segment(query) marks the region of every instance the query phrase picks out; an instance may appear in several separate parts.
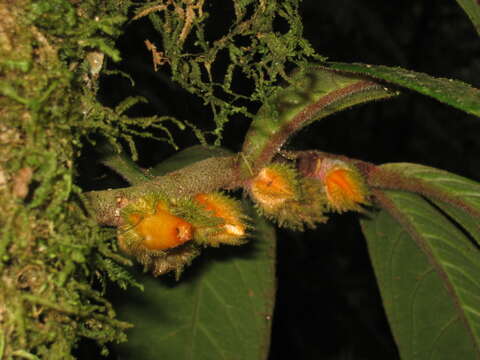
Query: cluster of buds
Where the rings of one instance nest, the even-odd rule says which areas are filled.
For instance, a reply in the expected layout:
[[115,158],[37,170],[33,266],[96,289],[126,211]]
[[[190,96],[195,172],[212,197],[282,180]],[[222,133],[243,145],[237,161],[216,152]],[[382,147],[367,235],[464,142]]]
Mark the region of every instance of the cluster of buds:
[[249,181],[247,189],[249,194],[262,214],[276,221],[279,225],[301,231],[305,226],[312,228],[318,223],[324,223],[329,219],[325,214],[329,212],[362,211],[362,205],[369,205],[369,198],[368,189],[363,177],[355,166],[341,160],[324,158],[316,158],[311,171],[307,174],[300,175],[298,171],[291,164],[275,163],[271,164],[261,169],[256,176]]
[[[207,246],[217,247],[222,244],[239,245],[245,242],[248,228],[247,220],[240,202],[219,192],[212,193],[199,193],[189,198],[170,198],[159,193],[143,196],[124,207],[121,212],[122,221],[118,229],[119,246],[124,252],[137,258],[146,268],[151,269],[154,275],[160,275],[173,270],[179,276],[185,265],[189,264],[200,252],[201,248]],[[291,163],[272,163],[264,167],[254,176],[246,182],[245,188],[261,214],[275,221],[280,226],[302,231],[306,227],[311,228],[328,220],[326,214],[330,212],[362,211],[362,205],[369,205],[368,188],[359,170],[352,164],[341,160],[318,156],[308,160],[308,169],[299,164],[300,171]]]
[[348,211],[362,211],[362,205],[370,205],[370,197],[369,190],[364,177],[356,166],[343,160],[323,157],[310,158],[308,169],[302,169],[305,176],[319,181],[322,185],[327,202],[328,210],[332,212],[342,213]]
[[257,208],[261,214],[277,222],[279,226],[285,227],[297,230],[301,230],[306,226],[312,228],[318,223],[322,223],[326,222],[328,218],[324,215],[326,208],[325,198],[319,183],[306,178],[300,178],[294,167],[288,164],[273,163],[261,169],[257,175],[250,180],[247,189],[248,193],[255,203]]
[[199,253],[202,246],[219,246],[220,244],[239,245],[245,242],[247,231],[246,218],[243,214],[241,203],[221,193],[198,194],[190,199],[171,199],[159,193],[142,197],[132,202],[122,209],[122,224],[118,229],[118,239],[120,248],[126,253],[135,257],[156,276],[175,270],[177,279],[184,267],[189,264]]

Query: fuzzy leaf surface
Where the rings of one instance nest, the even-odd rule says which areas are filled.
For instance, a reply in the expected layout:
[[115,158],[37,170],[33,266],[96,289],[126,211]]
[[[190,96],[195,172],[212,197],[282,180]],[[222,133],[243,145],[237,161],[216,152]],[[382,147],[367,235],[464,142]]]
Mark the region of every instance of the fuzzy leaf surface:
[[178,283],[171,279],[156,278],[138,273],[139,280],[144,286],[144,293],[134,288],[122,294],[116,306],[120,318],[134,324],[135,327],[127,332],[128,342],[118,346],[117,351],[121,359],[134,359],[151,360],[155,359],[200,360],[224,359],[228,360],[257,359],[266,359],[268,355],[270,331],[275,292],[274,264],[275,260],[275,230],[262,219],[255,224],[258,234],[249,244],[242,247],[225,247],[204,251],[185,272]]
[[361,75],[340,73],[321,66],[312,65],[297,72],[291,77],[289,86],[279,90],[270,100],[261,107],[254,119],[246,136],[242,151],[247,162],[252,163],[255,170],[268,163],[275,154],[292,134],[315,121],[358,104],[394,96],[394,92]]
[[362,220],[362,225],[389,322],[403,360],[418,359],[444,360],[457,358],[467,360],[480,358],[480,280],[480,272],[479,251],[470,240],[451,220],[420,196],[406,192],[394,191],[385,191],[386,198],[391,204],[391,211],[397,214],[394,219],[386,209],[371,213],[369,217]]
[[[266,359],[268,355],[271,324],[275,295],[275,244],[276,238],[274,228],[251,211],[255,231],[248,243],[241,246],[223,246],[219,248],[208,248],[186,269],[177,283],[172,276],[157,278],[147,274],[136,273],[144,287],[144,293],[133,289],[115,296],[119,317],[132,323],[136,326],[128,332],[128,342],[120,345],[115,349],[120,359],[143,359],[209,360],[216,359],[237,360],[246,359],[259,360]],[[176,155],[176,161],[165,161],[167,171],[173,171],[190,163],[192,159],[198,160],[208,157],[209,150],[196,147],[197,151],[191,148]],[[153,170],[153,176],[162,174],[166,171],[161,165]],[[220,149],[213,149],[210,156],[225,155]]]
[[[399,172],[409,177],[427,182],[431,186],[461,201],[467,207],[467,210],[456,207],[445,201],[429,198],[432,201],[463,227],[476,242],[480,247],[480,220],[476,214],[472,214],[471,211],[476,211],[480,214],[480,184],[472,180],[443,170],[418,164],[406,163],[392,163],[379,166],[382,168]],[[468,209],[471,209],[470,213]]]
[[398,67],[392,67],[380,65],[372,65],[356,63],[343,63],[333,62],[328,65],[332,69],[349,72],[353,74],[362,74],[413,90],[436,99],[441,102],[445,103],[473,115],[480,116],[480,90],[477,89],[466,83],[456,80],[444,78],[436,78],[427,74],[415,72]]

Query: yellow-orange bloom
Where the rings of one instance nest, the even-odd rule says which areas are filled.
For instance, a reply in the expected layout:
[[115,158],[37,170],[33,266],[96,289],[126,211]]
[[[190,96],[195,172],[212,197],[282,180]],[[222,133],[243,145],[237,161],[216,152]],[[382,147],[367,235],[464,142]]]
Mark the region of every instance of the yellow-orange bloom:
[[235,245],[241,243],[246,234],[246,226],[242,220],[242,214],[240,208],[233,199],[219,193],[199,193],[194,198],[197,203],[206,210],[212,213],[214,217],[218,217],[219,219],[223,220],[223,224],[211,227],[200,227],[195,230],[198,235],[199,241],[217,247],[219,243],[223,243]]
[[142,239],[142,245],[149,250],[167,250],[179,246],[193,238],[193,226],[185,220],[170,213],[164,204],[159,203],[156,208],[155,213],[151,214],[131,213],[128,217],[133,231],[137,233]]
[[278,207],[284,204],[285,201],[290,200],[294,200],[297,196],[295,186],[295,177],[291,169],[287,167],[281,167],[281,165],[270,165],[270,166],[263,168],[253,180],[251,180],[250,189],[251,196],[262,208],[268,212],[273,211]]
[[360,173],[356,169],[340,160],[320,159],[317,164],[315,173],[315,177],[319,179],[323,182],[328,203],[331,209],[338,212],[342,212],[350,210],[360,210],[359,204],[368,204],[368,192],[364,181]]

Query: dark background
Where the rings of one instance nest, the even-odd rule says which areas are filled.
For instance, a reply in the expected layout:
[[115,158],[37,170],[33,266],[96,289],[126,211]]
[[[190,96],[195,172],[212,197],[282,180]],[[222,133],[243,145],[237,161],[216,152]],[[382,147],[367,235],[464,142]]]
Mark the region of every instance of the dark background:
[[[301,233],[279,230],[278,253],[278,292],[273,325],[271,359],[287,358],[304,359],[397,359],[398,354],[385,318],[373,272],[355,213],[332,217],[328,224],[320,226],[317,230]],[[398,66],[438,76],[456,78],[480,86],[476,73],[480,70],[478,39],[473,27],[453,0],[396,1],[304,0],[302,7],[305,36],[319,53],[335,61],[360,62]],[[349,156],[376,163],[393,162],[414,162],[441,168],[479,180],[480,172],[476,161],[480,152],[476,137],[480,132],[480,124],[477,119],[421,95],[404,91],[401,97],[390,101],[364,105],[327,118],[305,129],[288,144],[289,149],[315,149]],[[113,106],[127,96],[141,95],[150,99],[150,104],[135,107],[129,114],[133,116],[157,115],[173,115],[180,119],[189,119],[202,128],[212,128],[211,116],[199,100],[170,81],[168,73],[154,72],[149,53],[142,42],[147,38],[153,40],[158,37],[146,19],[129,24],[125,34],[118,42],[124,61],[118,64],[109,64],[109,69],[120,69],[130,74],[137,84],[132,88],[128,81],[118,76],[109,76],[101,79],[99,96],[104,103]],[[137,139],[141,166],[149,167],[174,153],[170,145],[151,140]],[[88,144],[80,163],[81,173],[90,178],[99,179],[94,185],[84,180],[85,187],[114,186],[117,181],[100,166],[91,167],[92,148]],[[223,145],[235,151],[239,150],[250,121],[239,117],[226,126]],[[192,132],[173,131],[180,148],[198,144]],[[225,19],[224,7],[206,9],[212,14],[211,19]]]

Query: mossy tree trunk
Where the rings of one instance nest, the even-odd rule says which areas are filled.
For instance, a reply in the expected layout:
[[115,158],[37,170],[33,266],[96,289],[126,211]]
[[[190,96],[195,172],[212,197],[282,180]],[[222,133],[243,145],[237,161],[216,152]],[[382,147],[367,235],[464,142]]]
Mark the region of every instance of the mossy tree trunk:
[[73,165],[80,146],[80,139],[85,133],[104,129],[114,136],[114,118],[95,99],[96,78],[105,58],[109,57],[118,60],[119,56],[113,45],[114,38],[120,33],[119,28],[125,21],[128,4],[120,1],[32,0],[0,0],[0,321],[0,359],[27,358],[69,359],[75,346],[82,337],[94,339],[101,344],[125,339],[123,331],[128,325],[117,320],[111,306],[102,296],[101,285],[105,274],[115,272],[116,264],[105,240],[110,234],[104,232],[80,210],[79,190],[74,183],[75,170]]

